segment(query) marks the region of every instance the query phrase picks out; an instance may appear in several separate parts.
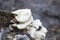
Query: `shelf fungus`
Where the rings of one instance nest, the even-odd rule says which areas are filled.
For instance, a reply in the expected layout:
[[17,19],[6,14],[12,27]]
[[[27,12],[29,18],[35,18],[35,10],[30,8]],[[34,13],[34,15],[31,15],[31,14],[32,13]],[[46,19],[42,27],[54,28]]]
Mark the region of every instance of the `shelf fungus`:
[[36,39],[34,40],[41,40],[45,38],[47,31],[48,30],[44,27],[43,26],[39,19],[37,19],[33,21],[32,26],[33,27],[29,27],[30,29],[31,30],[27,31],[31,36],[32,37]]
[[20,22],[18,23],[20,24],[13,24],[13,26],[17,27],[19,29],[23,29],[27,27],[29,25],[30,25],[33,20],[32,13],[31,15],[31,10],[29,9],[21,9],[19,10],[14,11],[11,13],[18,15],[16,16],[15,17],[16,21]]
[[29,9],[19,9],[21,10],[17,10],[12,12],[13,14],[17,14],[17,16],[15,16],[16,20],[20,22],[24,22],[28,21],[31,17],[31,10]]
[[26,27],[26,30],[27,28],[26,33],[30,34],[30,36],[36,40],[40,40],[45,38],[47,31],[47,30],[42,24],[42,23],[39,19],[33,20],[33,17],[30,9],[20,9],[22,10],[17,10],[12,12],[13,14],[17,14],[17,16],[15,17],[18,22],[21,22],[18,24],[13,24],[13,26],[17,27],[19,29],[25,29]]
[[[42,22],[38,19],[35,20],[33,19],[32,13],[30,9],[19,9],[19,10],[13,11],[10,14],[8,14],[9,17],[7,17],[9,19],[9,21],[7,20],[8,22],[11,22],[12,24],[9,24],[9,27],[8,27],[10,31],[9,35],[12,32],[12,34],[14,34],[14,37],[13,37],[12,38],[10,37],[11,35],[9,37],[12,40],[41,40],[45,38],[47,32],[47,29],[42,25]],[[10,19],[9,17],[11,17]],[[23,38],[21,39],[21,38]],[[1,14],[1,13],[0,13]],[[11,15],[12,14],[12,15]],[[1,15],[0,15],[1,16]],[[3,15],[2,15],[3,16]],[[9,15],[10,15],[10,16]],[[11,30],[12,30],[12,31]],[[27,36],[26,35],[27,35]],[[25,37],[26,36],[26,37]],[[26,37],[27,37],[27,38]],[[25,38],[25,39],[24,39]]]

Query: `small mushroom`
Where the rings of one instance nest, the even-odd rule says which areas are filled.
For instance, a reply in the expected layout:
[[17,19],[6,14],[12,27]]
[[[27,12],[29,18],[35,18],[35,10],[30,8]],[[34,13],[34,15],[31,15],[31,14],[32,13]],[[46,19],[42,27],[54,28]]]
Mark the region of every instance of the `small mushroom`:
[[27,28],[28,24],[29,26],[33,20],[33,17],[31,17],[27,22],[18,24],[14,24],[11,26],[14,26],[18,28],[19,29],[23,29]]
[[39,19],[35,19],[37,20],[34,20],[32,26],[33,24],[33,28],[34,26],[37,30],[42,24],[42,23]]
[[35,20],[34,21],[32,24],[33,26],[32,28],[31,26],[29,31],[27,31],[31,36],[31,37],[36,39],[37,40],[44,39],[46,35],[47,31],[48,30],[44,27],[43,26],[39,19]]
[[12,12],[13,14],[17,14],[17,16],[15,16],[16,20],[20,22],[25,22],[29,20],[32,15],[31,14],[31,10],[29,9],[20,9]]

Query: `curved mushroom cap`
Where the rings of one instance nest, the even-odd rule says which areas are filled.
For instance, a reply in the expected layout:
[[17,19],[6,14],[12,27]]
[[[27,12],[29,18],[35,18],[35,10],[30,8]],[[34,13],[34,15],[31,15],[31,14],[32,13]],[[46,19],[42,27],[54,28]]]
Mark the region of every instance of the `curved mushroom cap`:
[[40,39],[44,39],[46,35],[47,31],[47,29],[43,26],[41,21],[38,19],[36,20],[34,20],[32,26],[33,24],[33,27],[29,29],[31,30],[27,32],[32,36],[30,37],[32,37],[36,39],[37,38],[40,40]]
[[40,25],[41,27],[42,23],[39,19],[37,19],[33,21],[33,28],[34,26],[37,30],[39,27]]
[[47,29],[43,26],[41,21],[39,19],[35,19],[37,20],[34,20],[33,25],[36,29],[39,29],[40,26],[41,30],[41,31],[47,33]]
[[31,16],[31,10],[29,9],[20,9],[12,12],[13,14],[17,14],[17,16],[15,17],[17,21],[21,22],[25,22],[29,20]]
[[18,28],[19,29],[23,29],[27,28],[28,24],[29,26],[33,20],[33,17],[31,17],[27,22],[18,24],[14,24],[11,26],[14,26]]

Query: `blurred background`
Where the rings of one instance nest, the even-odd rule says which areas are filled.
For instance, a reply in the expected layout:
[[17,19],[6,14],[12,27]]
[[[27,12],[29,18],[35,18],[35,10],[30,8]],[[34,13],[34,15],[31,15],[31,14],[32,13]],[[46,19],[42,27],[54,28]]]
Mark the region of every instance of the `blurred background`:
[[49,30],[48,31],[46,38],[43,40],[60,40],[60,0],[0,0],[0,10],[8,11],[9,12],[19,9],[28,8],[32,10],[32,14],[35,20],[36,19],[40,19],[42,22],[44,26],[45,27]]

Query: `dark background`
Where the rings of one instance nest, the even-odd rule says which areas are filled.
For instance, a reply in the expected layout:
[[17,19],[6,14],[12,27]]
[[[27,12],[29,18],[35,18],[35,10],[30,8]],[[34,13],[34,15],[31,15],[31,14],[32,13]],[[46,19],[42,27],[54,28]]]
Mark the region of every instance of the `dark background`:
[[26,8],[30,8],[32,10],[32,14],[35,20],[36,19],[40,19],[45,27],[48,29],[48,32],[46,37],[45,40],[60,40],[59,38],[60,36],[60,0],[0,0],[0,10],[8,11],[9,12],[19,9]]

